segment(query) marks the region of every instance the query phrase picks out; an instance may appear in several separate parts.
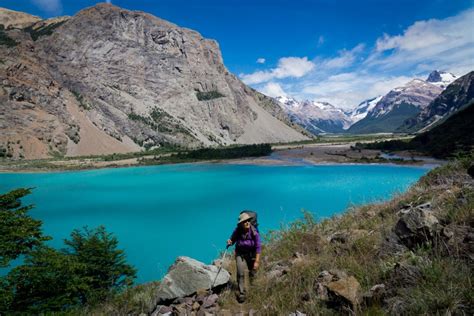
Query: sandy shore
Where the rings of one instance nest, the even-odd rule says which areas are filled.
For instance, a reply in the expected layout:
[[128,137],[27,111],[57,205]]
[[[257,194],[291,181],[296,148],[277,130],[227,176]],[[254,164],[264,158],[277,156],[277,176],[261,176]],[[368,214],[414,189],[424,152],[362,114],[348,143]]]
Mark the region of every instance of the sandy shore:
[[[236,164],[267,165],[296,165],[346,163],[383,163],[392,162],[413,165],[424,165],[429,164],[438,165],[445,162],[429,157],[423,157],[419,154],[405,151],[394,153],[398,159],[395,161],[380,159],[380,155],[385,156],[380,150],[357,149],[354,147],[355,143],[350,142],[348,143],[324,143],[300,145],[280,146],[274,146],[274,152],[269,156],[265,157],[207,161],[201,161],[195,163],[213,163]],[[0,173],[12,173],[47,172],[104,168],[110,168],[136,166],[142,165],[137,157],[128,159],[108,161],[89,159],[75,159],[55,160],[43,161],[47,164],[30,164],[23,162],[16,163],[11,161],[6,164],[0,165]],[[151,159],[155,156],[144,156],[139,159]]]

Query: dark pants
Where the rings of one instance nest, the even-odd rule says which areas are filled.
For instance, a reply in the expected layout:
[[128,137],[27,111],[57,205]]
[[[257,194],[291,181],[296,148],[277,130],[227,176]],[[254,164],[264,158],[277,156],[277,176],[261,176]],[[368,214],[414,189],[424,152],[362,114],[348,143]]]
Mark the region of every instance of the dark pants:
[[255,260],[256,254],[254,253],[242,253],[240,254],[236,254],[237,277],[238,285],[240,294],[245,294],[245,267],[247,267],[249,271],[249,274],[250,280],[251,282],[255,274],[255,270],[253,268]]

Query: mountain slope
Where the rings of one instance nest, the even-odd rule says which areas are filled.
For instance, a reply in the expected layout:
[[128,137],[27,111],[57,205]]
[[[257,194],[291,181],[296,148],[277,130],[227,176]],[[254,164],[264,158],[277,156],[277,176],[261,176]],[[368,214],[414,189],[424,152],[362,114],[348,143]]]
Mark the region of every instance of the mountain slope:
[[420,114],[413,118],[406,120],[402,126],[398,129],[399,131],[412,132],[428,128],[436,124],[468,104],[474,99],[474,71],[471,72],[461,77],[449,85],[447,87],[438,97],[431,102],[427,108],[423,110]]
[[315,135],[326,133],[341,133],[347,128],[348,128],[351,122],[346,113],[332,105],[326,102],[309,101],[307,100],[301,102],[291,98],[283,97],[277,97],[276,100],[281,103],[284,110],[288,114],[292,121],[296,123]]
[[349,128],[348,132],[352,133],[394,132],[406,119],[413,117],[423,110],[430,102],[440,94],[444,90],[440,86],[418,79],[414,79],[405,85],[394,89],[384,96],[368,114],[365,118],[357,122]]
[[278,106],[267,102],[240,81],[225,68],[218,45],[215,41],[205,39],[197,32],[183,28],[145,13],[124,10],[109,4],[100,4],[81,11],[71,18],[22,30],[10,30],[5,33],[18,44],[12,47],[1,45],[0,79],[7,84],[3,86],[0,125],[9,132],[0,136],[0,146],[10,145],[13,156],[31,158],[46,157],[55,153],[68,156],[134,151],[144,148],[174,144],[190,147],[244,143],[279,142],[303,140],[308,138],[291,127],[288,118]]

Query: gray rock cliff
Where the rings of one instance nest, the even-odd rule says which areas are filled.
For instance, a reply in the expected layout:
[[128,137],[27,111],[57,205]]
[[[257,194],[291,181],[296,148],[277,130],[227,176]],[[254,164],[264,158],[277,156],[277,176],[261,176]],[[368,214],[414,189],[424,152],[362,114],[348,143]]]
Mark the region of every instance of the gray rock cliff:
[[225,68],[217,41],[203,38],[198,32],[183,28],[145,13],[125,10],[109,4],[98,4],[71,17],[36,23],[28,28],[4,31],[18,44],[12,46],[0,45],[0,79],[3,83],[0,95],[0,124],[8,133],[0,138],[0,147],[9,142],[13,157],[37,158],[50,156],[55,153],[70,156],[135,151],[151,147],[172,144],[189,147],[270,142],[285,142],[308,139],[301,132],[293,128],[287,117],[279,107],[246,86]]

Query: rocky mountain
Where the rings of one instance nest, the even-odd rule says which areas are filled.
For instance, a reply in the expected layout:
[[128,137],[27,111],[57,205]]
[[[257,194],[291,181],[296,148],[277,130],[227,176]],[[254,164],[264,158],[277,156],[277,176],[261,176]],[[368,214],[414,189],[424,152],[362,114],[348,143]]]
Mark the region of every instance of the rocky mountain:
[[433,84],[437,85],[443,88],[445,88],[450,84],[456,80],[457,78],[456,76],[448,72],[440,71],[436,70],[432,72],[431,72],[428,77],[426,81]]
[[5,29],[18,28],[24,28],[32,25],[37,22],[41,21],[41,18],[36,16],[31,15],[21,12],[0,8],[0,23]]
[[288,114],[292,121],[303,127],[310,132],[315,135],[327,133],[341,133],[351,125],[351,118],[343,111],[326,102],[308,101],[310,100],[298,101],[292,98],[280,96],[275,99],[280,102],[284,110]]
[[402,125],[405,120],[415,116],[426,108],[443,90],[441,84],[437,84],[419,79],[414,79],[405,85],[394,89],[380,99],[364,119],[357,122],[349,128],[348,133],[365,133],[388,132],[394,132]]
[[445,90],[414,118],[407,119],[399,129],[399,131],[411,132],[418,131],[423,131],[433,126],[449,117],[452,114],[458,111],[469,104],[474,100],[474,71],[471,72],[461,77],[449,85]]
[[346,113],[349,117],[352,125],[361,120],[365,118],[370,111],[372,111],[377,104],[382,98],[382,96],[379,96],[374,98],[368,99],[360,103],[357,107],[350,111],[346,112]]
[[[246,86],[225,68],[217,42],[204,38],[197,32],[183,28],[145,13],[125,10],[109,4],[98,4],[73,16],[43,21],[32,20],[25,24],[12,22],[10,17],[0,22],[12,26],[0,33],[0,125],[3,132],[0,137],[0,147],[7,148],[12,157],[38,158],[59,155],[71,156],[136,151],[147,148],[172,144],[188,147],[269,142],[286,142],[308,139],[289,120],[282,109],[272,100]],[[4,17],[7,10],[2,10],[0,17]]]

